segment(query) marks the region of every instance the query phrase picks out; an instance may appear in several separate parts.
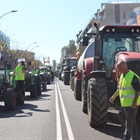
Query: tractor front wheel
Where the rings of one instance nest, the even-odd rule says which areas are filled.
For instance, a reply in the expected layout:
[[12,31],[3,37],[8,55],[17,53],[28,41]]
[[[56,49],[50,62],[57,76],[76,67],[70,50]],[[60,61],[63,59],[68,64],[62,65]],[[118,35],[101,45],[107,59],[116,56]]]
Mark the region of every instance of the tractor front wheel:
[[64,80],[63,78],[64,85],[69,85],[69,73],[67,72],[65,73],[64,74]]
[[44,83],[43,81],[42,88],[43,86],[43,91],[46,91],[47,87],[47,86],[46,82],[47,84],[46,80]]
[[75,99],[81,101],[81,80],[77,80],[76,76],[74,79],[74,95]]
[[16,106],[16,94],[14,90],[15,89],[9,88],[8,87],[7,91],[5,91],[4,95],[4,99],[5,109],[8,110],[14,110]]
[[89,125],[92,127],[98,126],[102,126],[105,125],[108,119],[108,111],[107,113],[108,107],[108,95],[106,81],[105,79],[99,77],[97,78],[92,78],[89,80],[88,81],[88,87],[87,100],[88,116]]
[[37,92],[36,85],[35,84],[31,84],[30,87],[30,94],[31,98],[36,98],[37,96]]

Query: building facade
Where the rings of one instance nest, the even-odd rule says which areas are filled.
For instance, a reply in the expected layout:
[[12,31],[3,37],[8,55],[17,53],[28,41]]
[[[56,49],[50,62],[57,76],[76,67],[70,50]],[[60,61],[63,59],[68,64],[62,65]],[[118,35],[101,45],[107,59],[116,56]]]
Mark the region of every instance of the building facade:
[[134,8],[134,9],[130,16],[131,17],[127,20],[126,25],[140,25],[140,6],[136,8]]
[[6,49],[10,49],[10,37],[5,34],[4,32],[0,31],[0,46],[1,50]]
[[[140,4],[138,3],[126,3],[120,2],[122,3],[115,2],[117,3],[105,3],[101,4],[101,8],[97,10],[96,14],[95,12],[93,18],[91,19],[83,31],[78,35],[77,36],[77,44],[81,44],[79,43],[82,42],[83,37],[87,35],[87,33],[92,33],[96,32],[96,30],[94,26],[94,23],[96,23],[100,26],[99,27],[106,25],[126,25],[127,20],[129,19],[134,9],[140,6]],[[91,40],[92,37],[93,36],[89,36]]]

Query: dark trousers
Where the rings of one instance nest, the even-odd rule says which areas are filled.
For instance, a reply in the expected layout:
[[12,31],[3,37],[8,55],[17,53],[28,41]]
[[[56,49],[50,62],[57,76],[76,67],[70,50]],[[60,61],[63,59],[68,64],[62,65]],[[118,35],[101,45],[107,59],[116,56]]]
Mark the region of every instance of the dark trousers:
[[21,89],[22,96],[23,95],[25,95],[25,85],[23,80],[17,80],[16,82],[17,86],[16,84],[16,89],[15,90],[18,95],[18,93]]
[[123,136],[123,140],[132,140],[130,139],[134,140],[140,140],[140,139],[138,139],[137,128],[136,120],[136,116],[138,111],[138,107],[137,107],[134,109],[133,109],[130,107],[125,107],[124,110],[126,116],[125,127],[125,131]]

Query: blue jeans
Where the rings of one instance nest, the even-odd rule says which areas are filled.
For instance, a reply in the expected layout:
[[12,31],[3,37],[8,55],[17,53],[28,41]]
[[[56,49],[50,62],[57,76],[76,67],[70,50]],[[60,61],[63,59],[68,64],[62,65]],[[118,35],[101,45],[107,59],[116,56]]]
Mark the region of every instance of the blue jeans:
[[123,140],[132,140],[130,139],[135,140],[139,140],[138,137],[137,130],[136,117],[138,110],[138,106],[134,109],[133,109],[130,107],[125,107],[124,110],[126,116],[125,127],[125,131],[123,135]]

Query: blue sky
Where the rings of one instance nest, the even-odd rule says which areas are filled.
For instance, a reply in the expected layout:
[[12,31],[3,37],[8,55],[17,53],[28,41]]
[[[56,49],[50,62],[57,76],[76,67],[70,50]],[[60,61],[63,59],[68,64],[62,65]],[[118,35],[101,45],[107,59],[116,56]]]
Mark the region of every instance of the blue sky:
[[[50,57],[50,61],[55,60],[60,63],[61,52],[61,48],[68,45],[70,39],[74,39],[76,42],[76,34],[81,30],[85,28],[85,27],[93,16],[96,11],[101,8],[101,3],[108,3],[108,0],[0,0],[1,9],[0,10],[0,15],[1,15],[12,10],[19,10],[15,13],[11,13],[6,15],[0,19],[0,30],[7,34],[10,38],[11,42],[11,49],[18,49],[27,50],[25,49],[32,50],[35,54],[35,58],[42,60],[42,56],[46,56]],[[37,44],[31,45],[29,48],[27,47],[34,42],[37,42]],[[132,2],[138,2],[136,0]]]

